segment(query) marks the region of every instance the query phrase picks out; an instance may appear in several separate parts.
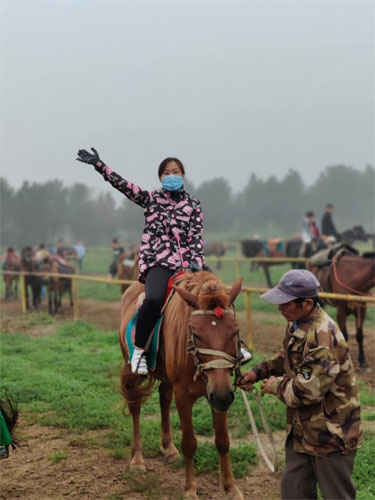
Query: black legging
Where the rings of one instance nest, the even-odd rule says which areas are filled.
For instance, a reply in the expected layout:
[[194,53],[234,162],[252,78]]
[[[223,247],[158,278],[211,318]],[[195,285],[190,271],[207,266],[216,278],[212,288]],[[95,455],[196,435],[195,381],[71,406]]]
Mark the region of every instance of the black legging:
[[153,267],[146,273],[145,286],[145,298],[143,303],[139,310],[136,326],[135,339],[135,344],[137,347],[144,348],[146,344],[148,337],[155,325],[160,313],[160,311],[164,303],[168,282],[170,278],[175,272],[161,267]]

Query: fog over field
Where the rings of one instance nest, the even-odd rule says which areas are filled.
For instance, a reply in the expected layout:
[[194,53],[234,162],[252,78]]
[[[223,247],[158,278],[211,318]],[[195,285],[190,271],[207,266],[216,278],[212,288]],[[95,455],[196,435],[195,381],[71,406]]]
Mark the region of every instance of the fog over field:
[[[263,179],[273,175],[283,179],[290,168],[299,171],[306,186],[313,184],[322,170],[330,165],[345,164],[364,172],[367,164],[374,165],[374,4],[367,2],[199,2],[37,1],[2,1],[1,173],[17,190],[24,180],[41,182],[60,178],[67,186],[81,181],[94,191],[108,188],[92,168],[75,161],[78,148],[96,147],[105,161],[122,175],[148,189],[157,187],[157,166],[165,156],[175,155],[184,161],[189,179],[196,186],[215,177],[225,177],[234,191],[241,191],[253,172]],[[117,202],[122,196],[114,192]]]

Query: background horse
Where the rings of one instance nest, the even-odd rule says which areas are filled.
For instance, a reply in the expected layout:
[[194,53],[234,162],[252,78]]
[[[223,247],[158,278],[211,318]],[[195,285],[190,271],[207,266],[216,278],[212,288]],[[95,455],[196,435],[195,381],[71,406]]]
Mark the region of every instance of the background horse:
[[[137,252],[124,252],[118,257],[117,264],[117,274],[119,280],[136,280],[138,271],[139,253]],[[130,285],[123,284],[121,287],[121,293],[122,295]]]
[[[48,276],[42,276],[42,282],[47,286],[48,303],[49,313],[52,315],[57,313],[62,304],[63,293],[68,292],[70,301],[70,306],[73,307],[72,286],[72,279],[64,277]],[[74,274],[75,271],[72,265],[60,257],[58,256],[49,256],[44,258],[41,265],[41,273],[70,274]]]
[[[29,300],[29,288],[31,288],[32,294],[32,302],[34,309],[38,309],[40,305],[41,301],[41,288],[42,282],[40,276],[25,275],[25,285],[26,305],[27,309],[30,309]],[[39,269],[34,250],[30,246],[26,246],[28,247],[23,248],[21,255],[21,268],[23,272],[28,273],[38,273]]]
[[[291,257],[301,257],[302,242],[302,238],[298,237],[285,240],[282,245],[280,240],[270,240],[264,241],[257,238],[250,240],[242,240],[241,242],[242,251],[245,257]],[[260,263],[252,262],[250,266],[251,272],[259,268],[257,267],[262,267],[264,271],[267,285],[270,289],[273,286],[271,277],[269,267],[273,265],[281,265],[285,263],[281,262],[262,262]],[[323,239],[321,238],[314,238],[309,248],[312,255],[322,249],[327,247]],[[292,268],[305,268],[305,263],[299,263],[291,262]],[[276,241],[280,241],[278,245],[275,244]]]
[[[3,270],[17,272],[21,271],[21,260],[12,247],[9,247],[6,253],[3,258],[3,265],[2,263]],[[4,273],[3,277],[6,287],[5,300],[9,300],[11,298],[17,299],[18,295],[18,291],[19,275],[9,274]]]
[[[368,295],[370,290],[375,286],[375,264],[374,253],[369,253],[362,256],[357,255],[349,251],[343,251],[339,257],[334,256],[331,264],[322,268],[313,266],[309,269],[317,276],[321,284],[322,291],[326,292],[357,295],[361,296]],[[358,357],[360,368],[364,370],[368,370],[363,347],[363,326],[366,315],[366,302],[352,302],[328,299],[323,299],[323,302],[330,304],[337,308],[337,322],[346,340],[348,339],[347,322],[347,317],[352,314],[356,317],[356,338],[359,349],[359,355]]]
[[[214,255],[218,257],[220,257],[224,256],[226,252],[226,248],[222,243],[218,242],[204,242],[204,248],[205,256],[208,257]],[[217,261],[216,269],[221,269],[222,265],[221,259]]]
[[[243,500],[243,496],[235,484],[229,457],[229,438],[226,420],[226,413],[234,398],[233,388],[230,377],[234,364],[240,360],[239,327],[231,306],[240,291],[242,279],[236,281],[228,294],[222,282],[211,273],[201,272],[183,276],[181,282],[164,313],[162,336],[155,372],[150,372],[147,378],[132,374],[128,358],[128,353],[124,337],[126,326],[134,312],[134,305],[144,286],[136,282],[123,295],[121,308],[122,312],[119,338],[125,363],[122,373],[122,391],[133,419],[133,446],[130,467],[134,469],[145,470],[141,443],[139,421],[141,406],[149,394],[156,378],[161,381],[159,387],[161,414],[161,440],[166,460],[172,460],[179,455],[173,443],[170,425],[169,408],[174,394],[182,430],[182,449],[185,459],[186,474],[185,479],[185,498],[198,499],[196,491],[197,486],[194,476],[193,459],[197,444],[192,425],[192,406],[199,397],[206,396],[211,406],[215,433],[215,441],[220,460],[221,482],[229,498]],[[203,348],[208,349],[215,349],[215,352],[195,353],[195,358],[186,352],[186,345],[190,338],[190,350]],[[214,367],[207,369],[207,363],[214,363]],[[236,362],[230,364],[229,359]]]

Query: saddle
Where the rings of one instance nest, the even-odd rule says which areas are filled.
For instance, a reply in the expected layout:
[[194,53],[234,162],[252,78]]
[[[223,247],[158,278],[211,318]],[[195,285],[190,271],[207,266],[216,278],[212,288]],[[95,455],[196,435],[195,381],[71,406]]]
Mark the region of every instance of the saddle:
[[344,255],[359,255],[359,252],[353,247],[344,243],[339,244],[335,245],[331,248],[322,250],[313,255],[310,259],[310,266],[315,267],[322,268],[331,265],[334,257],[337,261]]
[[279,238],[275,238],[277,239],[272,239],[264,241],[263,244],[263,248],[265,256],[270,257],[281,257],[283,256],[284,248],[284,242]]
[[[309,263],[309,268],[317,268],[316,276],[320,283],[320,290],[328,293],[332,292],[330,277],[330,272],[334,257],[337,262],[343,255],[359,255],[359,252],[353,247],[344,243],[333,246],[332,248],[323,250],[312,256]],[[325,298],[323,302],[329,305],[334,305],[333,300]]]

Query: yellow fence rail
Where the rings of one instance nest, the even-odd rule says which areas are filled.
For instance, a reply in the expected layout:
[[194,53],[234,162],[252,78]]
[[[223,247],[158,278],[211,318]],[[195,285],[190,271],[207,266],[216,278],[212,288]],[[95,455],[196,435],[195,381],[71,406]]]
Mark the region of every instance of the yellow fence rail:
[[[49,273],[30,273],[11,271],[0,270],[2,274],[20,275],[21,281],[22,312],[26,313],[26,292],[25,275],[39,276],[44,278],[51,277],[67,278],[72,280],[72,290],[74,309],[73,314],[74,320],[79,319],[79,305],[77,291],[77,281],[85,281],[99,283],[106,283],[116,285],[131,285],[137,281],[131,280],[126,280],[110,279],[101,277],[71,274]],[[252,336],[252,329],[251,325],[252,317],[251,294],[256,293],[260,294],[266,292],[269,288],[247,287],[243,287],[241,293],[245,293],[245,308],[247,328],[247,333],[246,337],[248,345],[252,349],[254,348]],[[340,294],[321,292],[318,294],[321,299],[327,298],[335,300],[340,300],[352,302],[372,303],[375,304],[375,296],[364,296],[345,294]]]

